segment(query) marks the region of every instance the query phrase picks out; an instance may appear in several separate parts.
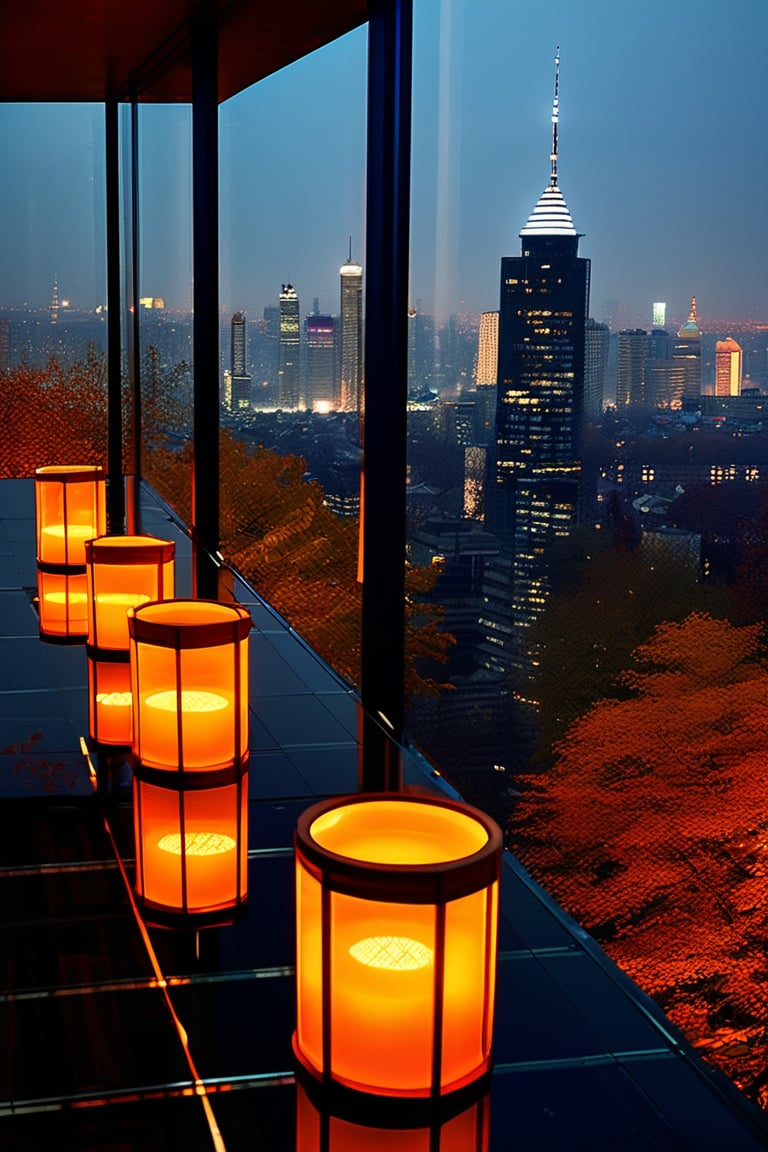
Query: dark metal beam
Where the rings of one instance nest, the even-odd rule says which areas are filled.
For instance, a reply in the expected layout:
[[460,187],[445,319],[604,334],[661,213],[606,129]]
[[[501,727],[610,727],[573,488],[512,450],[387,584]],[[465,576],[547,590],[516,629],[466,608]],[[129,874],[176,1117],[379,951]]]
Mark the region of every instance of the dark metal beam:
[[214,15],[203,13],[194,19],[191,25],[193,102],[193,327],[194,385],[192,510],[193,550],[193,588],[197,598],[218,599],[218,567],[215,560],[219,546],[219,242],[218,197],[219,162],[218,149],[218,29]]
[[123,436],[122,413],[120,317],[121,309],[120,211],[118,107],[117,101],[109,98],[105,105],[106,204],[107,306],[107,416],[108,426],[107,449],[107,529],[110,534],[122,534],[125,530],[125,511],[122,452]]
[[411,123],[412,0],[370,0],[369,9],[365,343],[362,540],[363,557],[361,694],[364,712],[374,718],[364,726],[360,779],[361,790],[394,790],[401,786],[401,766],[380,725],[382,721],[396,740],[401,737],[404,705],[405,632],[404,606],[407,377],[407,335]]

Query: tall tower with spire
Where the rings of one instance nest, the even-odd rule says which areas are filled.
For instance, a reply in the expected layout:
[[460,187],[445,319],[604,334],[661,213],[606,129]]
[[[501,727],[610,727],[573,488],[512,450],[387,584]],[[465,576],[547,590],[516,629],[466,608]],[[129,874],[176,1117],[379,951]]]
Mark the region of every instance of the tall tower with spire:
[[56,325],[58,320],[59,306],[59,298],[57,274],[54,273],[51,307],[51,324]]
[[340,410],[350,412],[359,411],[363,371],[363,343],[362,266],[352,260],[352,244],[350,236],[348,260],[340,268],[341,353]]
[[696,297],[692,296],[688,319],[678,331],[673,346],[672,358],[682,370],[682,407],[697,406],[700,402],[702,377],[701,372],[701,331],[698,320]]
[[550,180],[520,233],[521,255],[501,258],[495,459],[488,492],[488,525],[497,535],[500,551],[511,564],[511,630],[507,642],[513,654],[513,663],[530,672],[531,657],[527,650],[527,631],[546,604],[551,584],[551,548],[558,537],[567,536],[577,516],[581,470],[581,437],[584,416],[585,344],[589,305],[590,261],[578,256],[579,237],[558,181],[559,72],[560,54],[556,49]]

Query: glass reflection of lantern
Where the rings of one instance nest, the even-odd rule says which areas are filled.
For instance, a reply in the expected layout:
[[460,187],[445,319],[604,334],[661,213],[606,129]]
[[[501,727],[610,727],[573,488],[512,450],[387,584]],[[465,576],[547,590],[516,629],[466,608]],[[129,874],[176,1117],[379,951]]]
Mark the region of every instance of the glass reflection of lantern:
[[489,1098],[486,1090],[478,1099],[475,1092],[471,1103],[462,1102],[460,1109],[430,1109],[427,1116],[402,1111],[387,1098],[385,1108],[371,1108],[368,1102],[364,1108],[348,1109],[335,1102],[332,1108],[324,1099],[323,1092],[314,1092],[302,1082],[297,1084],[296,1109],[296,1152],[390,1152],[396,1147],[399,1152],[487,1152],[489,1139]]
[[63,643],[80,643],[85,641],[88,630],[87,591],[85,541],[106,532],[105,486],[103,469],[97,465],[42,466],[35,471],[36,543],[40,636],[45,639]]
[[369,793],[322,802],[302,813],[296,829],[297,935],[297,1024],[293,1047],[304,1069],[324,1084],[375,1095],[437,1099],[464,1088],[489,1072],[495,978],[501,834],[497,825],[483,813],[468,806],[426,796]]
[[173,599],[128,609],[133,706],[134,806],[136,861],[136,891],[145,908],[156,913],[210,915],[237,908],[246,902],[247,886],[248,640],[252,618],[242,606],[199,600]]
[[99,747],[130,748],[132,732],[131,690],[127,609],[152,601],[163,600],[173,596],[175,546],[172,542],[148,536],[101,536],[85,543],[88,587],[88,634],[87,645],[89,688],[89,731],[91,739]]

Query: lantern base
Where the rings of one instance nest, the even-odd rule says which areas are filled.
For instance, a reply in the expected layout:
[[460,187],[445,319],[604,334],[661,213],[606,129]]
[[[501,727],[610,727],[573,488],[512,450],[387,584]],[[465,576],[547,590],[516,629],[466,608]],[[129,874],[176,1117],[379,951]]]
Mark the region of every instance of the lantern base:
[[239,905],[215,909],[192,911],[187,911],[155,905],[135,893],[135,899],[143,921],[149,927],[174,931],[184,929],[195,931],[234,926],[240,919],[247,908],[247,897]]
[[489,1090],[492,1067],[491,1061],[470,1081],[465,1080],[435,1096],[367,1091],[341,1083],[330,1076],[323,1078],[306,1061],[299,1048],[295,1031],[292,1038],[296,1079],[318,1110],[328,1109],[354,1123],[386,1128],[420,1127],[436,1122],[443,1123],[476,1103]]

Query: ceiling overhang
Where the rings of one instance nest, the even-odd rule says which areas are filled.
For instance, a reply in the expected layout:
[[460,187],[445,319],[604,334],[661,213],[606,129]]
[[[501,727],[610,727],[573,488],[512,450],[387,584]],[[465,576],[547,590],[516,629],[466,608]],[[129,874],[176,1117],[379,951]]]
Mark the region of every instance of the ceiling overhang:
[[191,103],[190,30],[194,19],[207,19],[219,35],[219,98],[222,102],[252,84],[366,22],[368,0],[211,0],[210,4],[195,0],[98,0],[10,0],[3,7],[0,41],[0,101],[9,102],[101,102],[109,98],[162,103]]

